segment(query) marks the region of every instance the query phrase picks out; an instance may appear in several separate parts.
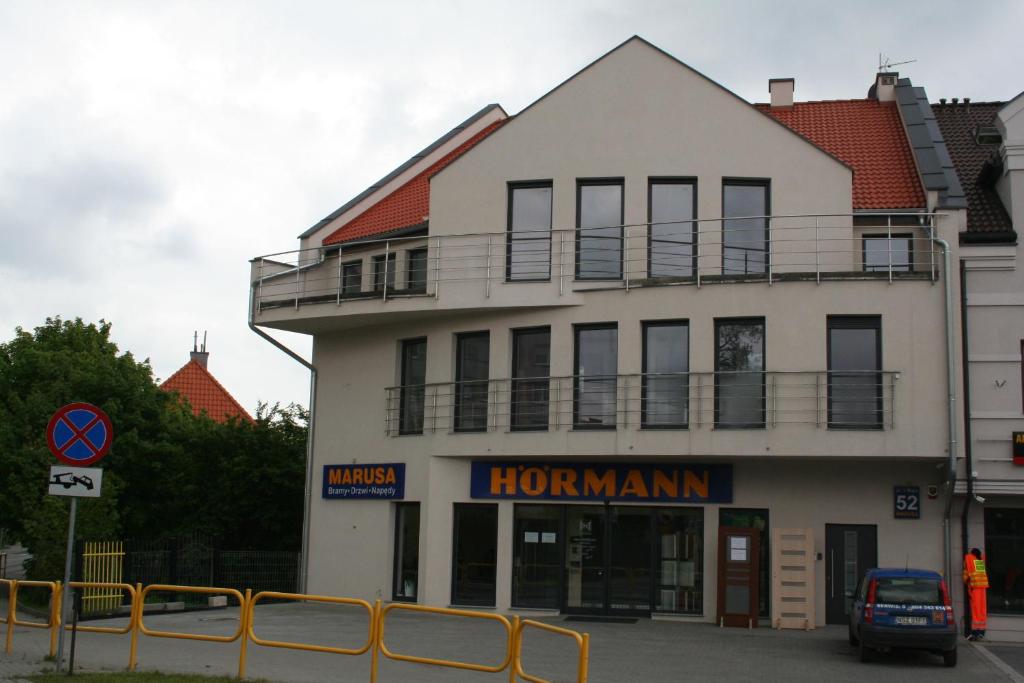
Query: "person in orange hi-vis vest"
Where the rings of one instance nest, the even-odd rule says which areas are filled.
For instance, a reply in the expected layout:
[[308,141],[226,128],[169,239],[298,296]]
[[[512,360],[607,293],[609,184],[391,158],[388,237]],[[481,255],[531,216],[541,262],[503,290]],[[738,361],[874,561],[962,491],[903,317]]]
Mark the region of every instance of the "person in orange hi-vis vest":
[[971,614],[971,630],[967,637],[968,640],[984,639],[987,623],[987,590],[989,585],[984,558],[979,548],[973,548],[964,558],[963,580],[968,588],[969,599]]

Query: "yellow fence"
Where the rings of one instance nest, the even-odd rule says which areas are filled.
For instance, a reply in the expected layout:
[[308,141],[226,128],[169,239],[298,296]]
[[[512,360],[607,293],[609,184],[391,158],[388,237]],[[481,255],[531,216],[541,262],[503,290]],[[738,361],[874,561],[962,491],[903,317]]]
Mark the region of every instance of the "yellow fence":
[[82,571],[83,583],[107,586],[117,586],[117,588],[99,588],[91,587],[83,589],[82,600],[82,614],[89,614],[112,611],[120,607],[124,599],[123,580],[123,562],[125,554],[122,542],[85,542],[82,554]]
[[[353,598],[273,592],[245,593],[229,588],[183,586],[155,584],[146,587],[115,582],[97,582],[83,581],[70,583],[72,589],[120,594],[129,596],[128,624],[124,627],[76,626],[79,631],[117,635],[130,634],[128,669],[134,670],[137,663],[137,645],[139,636],[225,643],[240,641],[238,678],[245,678],[248,645],[355,656],[370,653],[370,682],[377,683],[380,656],[403,662],[492,673],[509,672],[510,683],[521,680],[539,683],[549,682],[524,672],[521,662],[524,630],[535,629],[566,636],[574,640],[577,646],[577,683],[587,683],[589,655],[589,635],[539,622],[483,612],[397,603],[382,607],[380,599],[371,605],[368,601]],[[402,610],[439,616],[497,622],[505,633],[505,650],[499,663],[462,662],[393,652],[385,644],[386,617],[389,613]],[[367,613],[367,640],[355,647],[339,647],[289,641],[277,641],[260,638],[255,631],[255,605],[266,598],[354,606]],[[165,631],[148,628],[144,622],[143,608],[147,596],[154,592],[206,594],[233,597],[239,604],[240,615],[238,628],[229,636]],[[11,654],[15,626],[50,629],[50,656],[55,655],[57,634],[60,627],[61,582],[0,580],[0,594],[6,590],[8,597],[7,614],[0,619],[0,624],[6,624],[6,653]],[[50,591],[49,622],[20,621],[17,616],[17,598],[20,587],[43,587]]]

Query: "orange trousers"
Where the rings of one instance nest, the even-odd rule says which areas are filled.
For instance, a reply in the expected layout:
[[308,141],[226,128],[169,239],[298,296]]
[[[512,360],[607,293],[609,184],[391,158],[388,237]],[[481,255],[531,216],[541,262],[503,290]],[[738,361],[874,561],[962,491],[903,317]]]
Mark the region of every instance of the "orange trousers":
[[971,629],[977,631],[982,631],[986,630],[987,624],[987,588],[969,588],[969,599],[971,611]]

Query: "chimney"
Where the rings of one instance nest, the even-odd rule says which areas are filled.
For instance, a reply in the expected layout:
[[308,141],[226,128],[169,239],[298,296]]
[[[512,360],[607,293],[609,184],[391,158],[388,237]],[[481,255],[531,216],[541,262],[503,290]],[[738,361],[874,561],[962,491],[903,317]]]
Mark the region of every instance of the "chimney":
[[792,108],[794,101],[795,79],[791,78],[769,79],[770,104],[771,108]]
[[886,72],[877,72],[875,84],[872,89],[874,99],[880,102],[895,101],[895,89],[898,78],[898,72]]
[[200,364],[203,368],[207,368],[209,354],[206,349],[206,342],[207,332],[204,330],[204,338],[201,348],[198,344],[198,330],[194,334],[194,344],[193,349],[190,353],[190,359]]

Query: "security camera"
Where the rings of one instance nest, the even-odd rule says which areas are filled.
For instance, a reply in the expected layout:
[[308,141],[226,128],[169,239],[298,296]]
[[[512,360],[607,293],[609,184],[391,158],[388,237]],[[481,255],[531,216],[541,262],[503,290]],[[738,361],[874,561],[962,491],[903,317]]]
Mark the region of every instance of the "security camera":
[[983,504],[987,501],[984,497],[977,494],[976,495],[975,493],[974,498],[979,504]]

